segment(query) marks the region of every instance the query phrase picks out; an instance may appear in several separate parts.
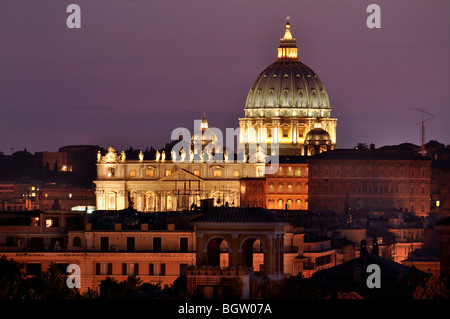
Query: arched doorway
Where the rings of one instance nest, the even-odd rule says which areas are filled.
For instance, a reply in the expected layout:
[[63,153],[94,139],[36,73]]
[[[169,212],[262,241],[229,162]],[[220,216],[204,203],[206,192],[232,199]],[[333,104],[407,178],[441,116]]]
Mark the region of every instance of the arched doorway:
[[196,235],[197,241],[196,262],[197,266],[215,266],[226,267],[221,263],[227,255],[230,267],[237,267],[241,266],[250,267],[267,275],[277,275],[283,273],[283,248],[284,228],[290,222],[262,208],[217,207],[191,221],[196,228]]
[[256,271],[260,271],[260,265],[264,264],[264,254],[266,251],[265,242],[258,237],[247,237],[241,241],[240,247],[239,251],[241,256],[241,265],[251,267]]
[[207,241],[205,249],[206,251],[206,266],[228,267],[229,261],[229,254],[231,251],[230,245],[226,239],[222,237],[214,237]]

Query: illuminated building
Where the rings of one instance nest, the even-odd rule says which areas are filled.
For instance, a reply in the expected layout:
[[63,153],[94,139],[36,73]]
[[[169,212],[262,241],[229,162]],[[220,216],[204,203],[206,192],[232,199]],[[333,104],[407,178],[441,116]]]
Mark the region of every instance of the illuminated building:
[[245,178],[241,179],[241,201],[243,206],[256,207],[264,207],[268,209],[289,210],[308,210],[308,166],[306,160],[300,156],[280,156],[279,161],[279,170],[274,174],[266,174],[264,179],[256,178]]
[[[110,147],[104,156],[99,155],[97,164],[96,197],[97,209],[104,210],[118,210],[127,208],[131,205],[137,210],[146,212],[182,210],[200,206],[200,200],[208,198],[214,198],[214,205],[240,206],[240,178],[244,177],[257,178],[264,178],[265,163],[249,163],[248,158],[245,162],[234,160],[234,157],[229,159],[222,152],[220,161],[209,160],[210,154],[203,150],[205,139],[209,142],[214,141],[214,135],[206,135],[204,131],[208,129],[207,118],[203,118],[201,132],[194,134],[192,141],[192,153],[184,155],[183,159],[176,162],[172,160],[173,154],[157,153],[156,158],[152,160],[144,159],[142,154],[138,160],[127,160],[122,152],[119,156],[116,150]],[[201,142],[196,143],[196,138],[202,138]],[[198,145],[200,149],[194,149]]]
[[254,81],[249,91],[245,105],[245,117],[239,119],[241,143],[266,143],[269,147],[273,143],[279,143],[279,155],[310,155],[336,148],[336,131],[337,119],[331,117],[331,106],[327,91],[316,73],[300,60],[295,38],[292,37],[290,23],[287,21],[285,35],[281,38],[276,61],[263,70]]
[[353,210],[362,209],[369,211],[382,211],[394,208],[400,210],[414,213],[419,216],[427,216],[430,210],[430,192],[431,160],[427,159],[416,154],[409,154],[394,152],[389,152],[378,149],[368,150],[337,150],[317,155],[307,159],[309,168],[309,185],[308,192],[309,210],[314,211],[322,211],[333,210],[337,212],[343,212],[349,209]]

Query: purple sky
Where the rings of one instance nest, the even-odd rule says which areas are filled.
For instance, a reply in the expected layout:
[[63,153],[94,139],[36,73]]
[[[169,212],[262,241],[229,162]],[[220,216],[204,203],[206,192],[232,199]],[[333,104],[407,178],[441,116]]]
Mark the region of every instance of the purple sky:
[[[144,149],[148,146],[162,147],[169,139],[173,129],[180,126],[193,130],[193,119],[200,119],[205,110],[210,126],[222,129],[238,126],[238,118],[244,115],[243,109],[247,93],[255,77],[276,58],[276,49],[284,32],[285,16],[291,16],[292,33],[297,40],[300,58],[320,76],[329,94],[332,107],[332,116],[338,118],[337,135],[338,148],[351,148],[359,142],[372,143],[381,146],[405,142],[420,143],[419,112],[412,109],[423,108],[434,114],[436,118],[426,123],[426,141],[433,139],[450,145],[450,18],[450,0],[370,0],[309,0],[305,1],[241,0],[152,0],[42,0],[38,1],[0,0],[0,150],[6,154],[26,148],[30,151],[55,151],[64,145],[91,144],[122,150],[131,146]],[[81,29],[68,29],[66,25],[66,8],[71,2],[81,6]],[[381,29],[368,29],[366,25],[366,8],[371,2],[381,6]]]

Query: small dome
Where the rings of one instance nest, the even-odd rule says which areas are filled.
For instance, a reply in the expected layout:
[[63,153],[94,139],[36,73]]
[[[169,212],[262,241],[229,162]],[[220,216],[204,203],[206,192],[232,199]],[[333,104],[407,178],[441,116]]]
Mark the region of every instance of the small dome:
[[315,128],[310,131],[307,134],[305,138],[305,143],[308,144],[326,144],[331,143],[331,139],[329,134],[324,129],[320,128]]

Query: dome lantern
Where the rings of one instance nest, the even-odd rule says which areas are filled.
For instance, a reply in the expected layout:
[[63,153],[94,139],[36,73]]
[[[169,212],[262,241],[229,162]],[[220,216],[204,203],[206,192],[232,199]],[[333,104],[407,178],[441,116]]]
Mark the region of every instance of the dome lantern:
[[278,56],[277,61],[301,61],[298,57],[298,49],[296,45],[296,40],[292,35],[290,29],[290,24],[289,22],[290,18],[289,16],[285,19],[287,20],[286,24],[286,28],[285,32],[284,37],[280,39],[280,45],[278,48]]

